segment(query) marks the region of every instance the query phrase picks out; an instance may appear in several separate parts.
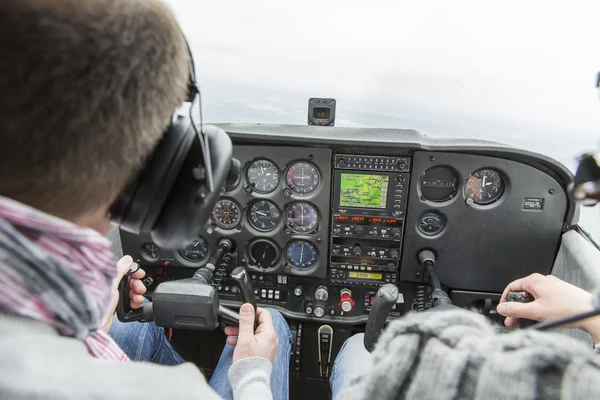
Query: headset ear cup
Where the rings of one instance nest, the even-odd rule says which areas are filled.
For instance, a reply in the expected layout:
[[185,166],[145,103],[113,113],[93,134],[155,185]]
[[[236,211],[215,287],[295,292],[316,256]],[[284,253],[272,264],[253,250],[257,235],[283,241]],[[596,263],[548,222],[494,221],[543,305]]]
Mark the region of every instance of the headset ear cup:
[[174,114],[171,123],[143,168],[132,183],[125,188],[110,208],[111,222],[118,224],[123,230],[136,234],[151,231],[158,218],[192,144],[194,137],[190,118],[183,112]]
[[199,136],[195,136],[191,147],[159,217],[151,233],[152,240],[162,248],[175,249],[184,247],[196,237],[205,226],[220,195],[221,188],[224,187],[232,165],[233,147],[231,140],[225,131],[215,126],[207,125],[202,128],[208,144],[207,154],[210,154],[214,187],[212,192],[208,190],[206,179],[201,179],[193,172],[197,167],[206,165]]

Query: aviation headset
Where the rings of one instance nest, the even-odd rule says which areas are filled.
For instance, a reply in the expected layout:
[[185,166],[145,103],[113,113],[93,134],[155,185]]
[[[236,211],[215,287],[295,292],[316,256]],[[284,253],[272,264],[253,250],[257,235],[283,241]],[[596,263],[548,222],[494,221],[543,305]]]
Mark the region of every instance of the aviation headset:
[[[188,49],[190,60],[190,72],[187,95],[182,105],[176,109],[160,141],[136,177],[125,187],[111,207],[109,213],[112,222],[119,225],[122,229],[135,234],[150,232],[153,241],[162,248],[173,249],[184,247],[195,238],[208,219],[212,210],[229,175],[232,163],[232,144],[228,135],[221,129],[215,126],[204,126],[201,117],[201,101],[200,92],[196,83],[195,67],[191,50],[188,43]],[[197,102],[200,110],[200,132],[196,127],[191,114]]]

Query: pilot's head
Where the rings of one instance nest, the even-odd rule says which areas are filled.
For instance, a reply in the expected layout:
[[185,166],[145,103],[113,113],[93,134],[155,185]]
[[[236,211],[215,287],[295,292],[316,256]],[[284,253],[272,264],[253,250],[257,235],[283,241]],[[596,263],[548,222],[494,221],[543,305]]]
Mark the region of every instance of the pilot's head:
[[189,73],[189,56],[184,38],[173,16],[166,6],[157,0],[9,0],[0,2],[0,110],[0,194],[62,218],[106,232],[108,226],[107,209],[117,195],[138,169],[160,139],[173,111],[185,98]]

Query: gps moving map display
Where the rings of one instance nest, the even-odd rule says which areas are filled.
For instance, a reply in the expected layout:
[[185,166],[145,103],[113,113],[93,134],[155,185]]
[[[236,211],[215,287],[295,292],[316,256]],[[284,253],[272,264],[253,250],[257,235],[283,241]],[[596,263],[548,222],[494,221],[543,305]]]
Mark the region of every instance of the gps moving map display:
[[339,206],[344,207],[369,208],[386,208],[389,179],[387,175],[362,174],[354,173],[342,173],[340,181],[340,195]]

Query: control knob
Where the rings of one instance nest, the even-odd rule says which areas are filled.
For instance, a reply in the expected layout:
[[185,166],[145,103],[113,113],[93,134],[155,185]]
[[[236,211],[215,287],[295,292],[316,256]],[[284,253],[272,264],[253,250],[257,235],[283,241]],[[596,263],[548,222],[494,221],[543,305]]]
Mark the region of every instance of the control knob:
[[354,307],[355,303],[351,296],[351,291],[347,289],[342,289],[340,293],[340,299],[338,305],[339,308],[344,312],[351,312]]
[[389,254],[390,254],[390,258],[395,261],[399,259],[399,252],[396,250],[391,250]]
[[143,283],[145,287],[148,287],[152,285],[153,283],[154,282],[152,277],[150,275],[142,280],[142,284]]
[[313,311],[313,315],[318,318],[322,318],[325,314],[326,309],[326,305],[325,302],[320,301],[316,301],[315,304]]
[[293,293],[294,291],[295,296],[300,297],[302,295],[303,291],[302,287],[301,286],[297,286],[295,287]]
[[364,230],[362,226],[356,226],[354,230],[355,235],[360,236],[362,236],[364,234]]
[[323,286],[319,286],[315,292],[315,294],[314,296],[316,300],[322,301],[326,301],[328,298],[328,291],[327,287]]
[[359,247],[354,247],[353,251],[353,255],[356,256],[362,256],[362,249]]
[[305,313],[309,315],[313,314],[313,305],[311,303],[307,303],[305,306]]
[[338,164],[340,167],[344,167],[346,164],[346,160],[343,158],[339,158],[338,160]]
[[397,240],[401,238],[401,232],[399,228],[393,228],[391,232],[393,237],[393,238]]
[[388,264],[388,270],[392,272],[395,272],[396,271],[396,267],[395,263],[391,262],[389,263]]

